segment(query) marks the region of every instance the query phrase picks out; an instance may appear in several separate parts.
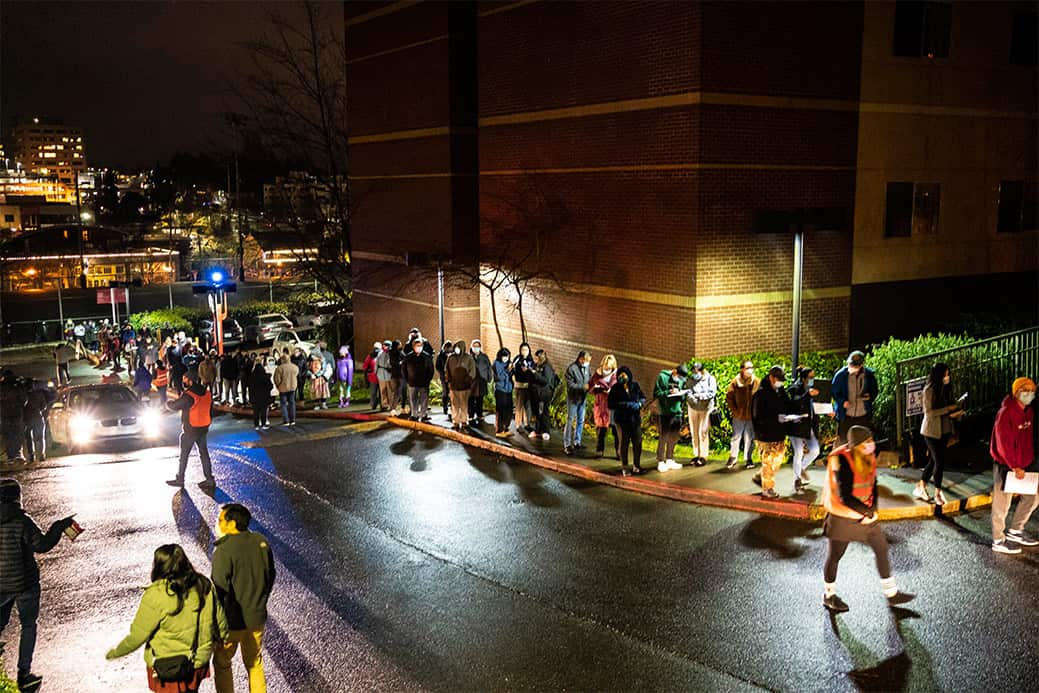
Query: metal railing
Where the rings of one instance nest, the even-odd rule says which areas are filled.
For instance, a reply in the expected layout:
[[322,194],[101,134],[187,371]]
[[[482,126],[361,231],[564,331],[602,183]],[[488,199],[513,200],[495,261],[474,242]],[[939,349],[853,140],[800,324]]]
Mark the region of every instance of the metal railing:
[[967,407],[973,412],[978,413],[996,409],[1009,392],[1013,379],[1023,376],[1035,378],[1039,375],[1039,325],[946,350],[934,352],[897,362],[896,367],[896,398],[897,438],[898,447],[902,450],[906,431],[919,424],[923,414],[908,410],[907,386],[919,385],[920,379],[926,379],[934,363],[943,362],[950,367],[957,393],[964,392],[968,393]]

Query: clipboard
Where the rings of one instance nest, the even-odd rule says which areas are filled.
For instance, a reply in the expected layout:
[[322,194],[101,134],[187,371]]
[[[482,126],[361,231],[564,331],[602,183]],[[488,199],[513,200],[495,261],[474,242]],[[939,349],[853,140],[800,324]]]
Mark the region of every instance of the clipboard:
[[1013,494],[1026,495],[1035,495],[1039,489],[1039,472],[1026,472],[1024,479],[1018,479],[1015,475],[1012,470],[1007,472],[1004,487],[1004,492]]
[[832,401],[826,401],[824,402],[813,402],[813,411],[816,416],[828,416],[834,413],[834,407]]

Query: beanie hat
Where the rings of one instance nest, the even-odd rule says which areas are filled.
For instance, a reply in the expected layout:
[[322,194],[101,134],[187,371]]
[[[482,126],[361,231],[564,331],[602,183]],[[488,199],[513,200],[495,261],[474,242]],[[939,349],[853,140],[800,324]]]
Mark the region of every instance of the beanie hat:
[[1013,396],[1016,397],[1020,391],[1024,389],[1035,390],[1036,386],[1035,382],[1029,378],[1025,377],[1019,377],[1013,381],[1011,391]]
[[850,448],[854,448],[861,444],[872,437],[872,433],[867,427],[855,425],[851,427],[848,432],[847,439]]
[[21,497],[21,489],[20,484],[14,479],[6,478],[0,480],[0,502],[17,502]]

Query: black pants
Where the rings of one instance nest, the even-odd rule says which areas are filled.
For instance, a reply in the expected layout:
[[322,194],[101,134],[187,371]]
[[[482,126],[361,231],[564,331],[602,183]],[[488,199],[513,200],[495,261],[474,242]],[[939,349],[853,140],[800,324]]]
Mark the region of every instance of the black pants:
[[44,460],[46,457],[46,441],[45,437],[46,427],[46,422],[42,415],[33,416],[30,421],[26,422],[24,433],[26,441],[27,454],[29,460]]
[[[865,542],[874,552],[878,572],[881,579],[888,579],[891,575],[888,542],[883,532],[878,529],[869,533]],[[824,580],[828,583],[836,582],[839,562],[843,556],[850,542],[833,539],[829,539],[829,553],[824,568]]]
[[614,424],[607,427],[597,427],[597,453],[602,454],[605,450],[605,444],[608,433],[612,431],[613,435],[615,454],[619,456],[618,447],[619,440],[618,435],[618,429]]
[[619,444],[619,455],[623,468],[628,468],[629,452],[630,446],[635,469],[641,469],[642,439],[642,432],[640,424],[634,424],[629,427],[615,427],[615,436],[619,432],[618,442]]
[[443,412],[445,415],[449,412],[450,402],[450,395],[449,386],[445,378],[441,377],[440,381],[442,388],[442,404]]
[[928,451],[928,461],[923,471],[921,481],[927,483],[933,478],[934,484],[936,488],[941,488],[944,470],[947,458],[947,448],[950,434],[944,434],[941,438],[937,439],[926,436],[924,436],[925,443]]
[[[369,399],[372,410],[379,410],[381,405],[380,398],[380,387],[378,382],[373,383],[369,381],[368,384],[370,396]],[[446,389],[445,391],[445,397],[446,395]]]
[[478,395],[476,396],[470,396],[468,402],[468,412],[470,420],[483,418],[483,397]]
[[22,449],[24,426],[20,420],[12,423],[5,423],[2,428],[3,441],[6,454],[9,461],[22,458]]
[[269,402],[254,402],[252,405],[254,426],[264,426],[269,425],[269,420],[268,416],[269,408]]
[[180,481],[184,480],[188,458],[193,447],[197,447],[204,474],[206,480],[213,480],[211,461],[207,443],[208,427],[193,427],[185,424],[180,437],[180,454],[178,474],[176,478]]
[[549,401],[538,398],[532,401],[534,411],[535,423],[535,431],[539,434],[550,433],[550,424]]
[[496,416],[496,432],[507,432],[511,426],[513,413],[513,398],[512,393],[506,393],[495,390]]
[[681,415],[660,414],[660,436],[657,449],[657,460],[662,461],[674,459],[674,452],[679,436],[680,428],[683,420]]

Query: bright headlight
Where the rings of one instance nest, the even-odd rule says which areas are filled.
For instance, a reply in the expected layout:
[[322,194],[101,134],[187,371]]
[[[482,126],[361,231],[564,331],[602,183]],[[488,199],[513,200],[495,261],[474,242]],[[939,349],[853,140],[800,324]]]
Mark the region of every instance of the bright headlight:
[[70,421],[70,431],[74,439],[80,442],[89,440],[92,436],[98,422],[94,418],[81,414],[72,417]]
[[145,436],[152,438],[158,436],[160,432],[160,424],[161,420],[159,412],[154,409],[149,408],[142,411],[139,417],[139,422]]

